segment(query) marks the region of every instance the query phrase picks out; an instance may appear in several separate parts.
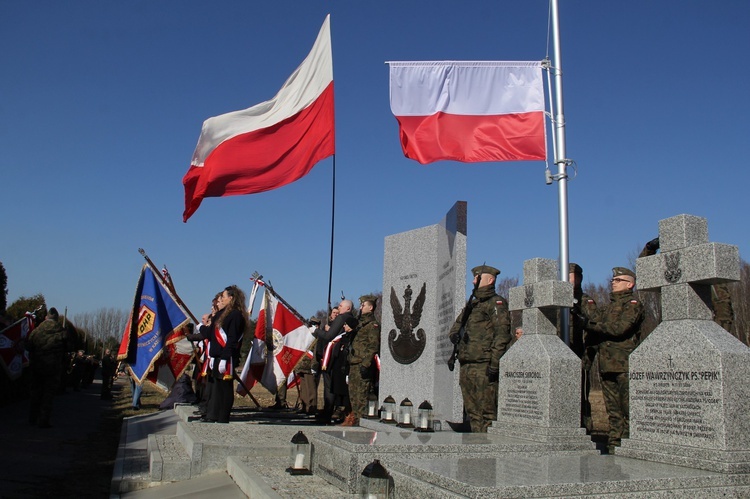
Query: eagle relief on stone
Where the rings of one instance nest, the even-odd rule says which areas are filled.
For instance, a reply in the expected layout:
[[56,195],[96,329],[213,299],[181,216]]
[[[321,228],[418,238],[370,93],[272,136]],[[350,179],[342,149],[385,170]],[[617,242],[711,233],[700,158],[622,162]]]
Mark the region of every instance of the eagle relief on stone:
[[408,284],[404,292],[404,303],[403,310],[393,287],[391,287],[390,302],[393,312],[394,319],[398,332],[394,328],[389,332],[388,343],[391,354],[396,361],[402,364],[410,364],[420,357],[425,347],[426,341],[426,336],[423,329],[416,329],[419,323],[426,297],[426,281],[422,287],[416,299],[412,309],[411,300],[413,291]]

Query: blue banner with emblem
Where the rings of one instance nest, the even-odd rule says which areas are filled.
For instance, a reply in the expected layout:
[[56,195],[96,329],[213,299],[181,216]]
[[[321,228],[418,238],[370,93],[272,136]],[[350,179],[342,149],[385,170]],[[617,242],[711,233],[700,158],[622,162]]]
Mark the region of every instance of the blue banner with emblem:
[[144,265],[139,281],[131,314],[130,326],[126,359],[130,368],[132,375],[139,383],[143,382],[169,344],[176,342],[183,338],[181,330],[189,321],[187,315],[178,305],[176,300],[148,265]]

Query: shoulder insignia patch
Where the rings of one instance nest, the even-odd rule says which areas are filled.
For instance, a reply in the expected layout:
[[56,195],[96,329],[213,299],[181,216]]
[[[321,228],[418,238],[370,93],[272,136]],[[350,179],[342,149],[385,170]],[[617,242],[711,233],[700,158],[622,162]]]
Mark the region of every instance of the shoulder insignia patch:
[[634,299],[633,299],[629,302],[632,304],[637,304],[638,302],[638,300]]
[[496,302],[497,305],[502,305],[503,303],[503,301],[501,300],[499,300],[497,301]]
[[595,304],[595,301],[592,299],[588,299],[587,302],[589,304]]

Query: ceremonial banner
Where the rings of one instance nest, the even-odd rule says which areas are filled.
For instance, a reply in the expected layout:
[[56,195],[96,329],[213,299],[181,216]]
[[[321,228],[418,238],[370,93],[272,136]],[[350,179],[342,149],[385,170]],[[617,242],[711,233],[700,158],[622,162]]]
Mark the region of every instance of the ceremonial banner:
[[0,362],[5,370],[10,380],[15,380],[21,376],[23,368],[29,365],[29,358],[28,353],[23,347],[25,341],[34,328],[34,322],[33,315],[27,312],[26,316],[1,331],[0,332]]
[[335,139],[332,59],[330,33],[330,16],[327,16],[310,53],[284,84],[274,98],[249,108],[210,118],[204,122],[189,170],[183,179],[185,198],[184,223],[197,210],[204,198],[259,193],[286,185],[299,179],[308,173],[317,162],[334,154]]
[[127,361],[132,377],[141,384],[158,363],[167,364],[172,378],[178,378],[186,368],[192,356],[192,351],[188,354],[183,353],[175,344],[184,338],[184,332],[189,320],[185,312],[178,306],[175,298],[148,265],[144,264],[136,291],[133,308],[118,353],[118,359]]
[[[299,361],[308,349],[314,340],[311,329],[307,326],[281,303],[267,289],[264,294],[262,307],[259,313],[252,347],[248,355],[241,377],[248,389],[252,388],[258,381],[272,393],[276,393],[278,387],[286,381]],[[245,394],[244,390],[240,385],[236,391],[241,394]]]
[[390,62],[390,99],[391,109],[399,124],[401,146],[405,156],[424,164],[440,160],[452,160],[466,162],[532,160],[546,160],[546,136],[544,116],[544,95],[541,62],[465,61],[444,61],[440,62]]

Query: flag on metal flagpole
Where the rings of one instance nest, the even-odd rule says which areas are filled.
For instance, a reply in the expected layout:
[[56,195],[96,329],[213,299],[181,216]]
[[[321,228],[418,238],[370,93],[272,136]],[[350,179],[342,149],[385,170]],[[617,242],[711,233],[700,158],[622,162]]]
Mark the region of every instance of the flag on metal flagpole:
[[[276,393],[279,386],[285,382],[299,361],[308,349],[314,340],[311,329],[296,316],[272,293],[267,288],[264,294],[262,306],[259,313],[252,347],[245,364],[241,378],[249,390],[258,382],[272,393]],[[244,395],[244,390],[240,385],[236,391]]]
[[424,164],[440,160],[452,160],[464,162],[537,160],[546,160],[546,133],[544,117],[544,95],[541,62],[467,61],[429,61],[425,62],[390,62],[390,106],[399,124],[400,141],[405,156]]
[[29,356],[28,351],[23,348],[23,344],[35,327],[34,315],[28,311],[24,317],[0,331],[0,363],[6,372],[10,380],[15,380],[21,376],[24,367],[28,366],[29,362]]
[[259,193],[284,186],[303,177],[321,160],[335,153],[333,75],[329,14],[325,20],[310,53],[284,84],[274,98],[244,110],[232,112],[205,120],[188,172],[183,179],[185,198],[184,223],[197,210],[204,198]]
[[[177,343],[184,339],[184,329],[190,321],[186,314],[149,264],[144,264],[139,279],[130,316],[118,352],[118,359],[127,362],[132,376],[138,383],[142,383],[157,366],[168,365],[170,378],[177,379],[189,364],[192,358],[192,347],[189,352],[183,352]],[[158,372],[151,375],[150,380],[156,382]]]

